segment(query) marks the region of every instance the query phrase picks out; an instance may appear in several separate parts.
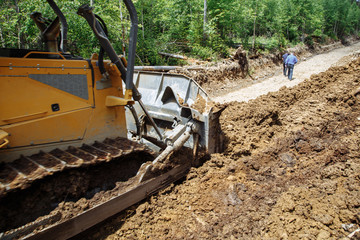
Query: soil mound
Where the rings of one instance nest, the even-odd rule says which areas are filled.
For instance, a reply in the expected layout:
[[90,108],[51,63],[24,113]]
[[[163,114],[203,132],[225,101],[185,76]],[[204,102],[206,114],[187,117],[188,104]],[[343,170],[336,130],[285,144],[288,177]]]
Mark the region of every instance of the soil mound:
[[293,88],[283,88],[279,92],[267,94],[247,103],[231,102],[221,116],[221,124],[226,136],[227,150],[222,154],[213,154],[211,159],[198,168],[193,168],[181,185],[174,185],[108,222],[103,230],[90,237],[95,239],[110,234],[106,239],[350,239],[358,239],[356,233],[350,234],[360,227],[360,154],[359,150],[360,118],[360,57],[345,66],[333,67],[326,72],[314,76]]

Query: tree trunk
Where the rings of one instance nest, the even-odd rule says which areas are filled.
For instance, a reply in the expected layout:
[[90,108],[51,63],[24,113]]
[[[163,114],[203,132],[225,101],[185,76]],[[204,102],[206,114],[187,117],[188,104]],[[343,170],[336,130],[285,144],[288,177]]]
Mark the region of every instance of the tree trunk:
[[253,30],[253,37],[252,48],[254,51],[255,45],[255,41],[256,27],[256,13],[254,17]]
[[143,6],[141,11],[142,11],[141,17],[142,25],[142,35],[144,42],[145,40],[145,35],[144,31],[145,33],[144,26],[144,19]]
[[304,42],[305,40],[305,19],[302,27],[302,32],[301,41]]
[[290,40],[289,29],[288,25],[286,30],[287,34],[287,39]]
[[5,48],[5,44],[2,32],[1,24],[0,26],[0,35],[1,45],[4,49]]
[[158,52],[158,54],[165,56],[179,59],[183,59],[185,60],[188,58],[185,56],[173,54],[162,52]]
[[204,14],[203,25],[203,38],[206,39],[207,37],[206,31],[207,17],[207,0],[204,0],[204,12],[203,16]]
[[123,1],[119,0],[119,2],[120,16],[122,31],[122,49],[124,58],[126,56],[125,47],[125,30],[123,21],[122,6],[121,2]]
[[256,20],[257,14],[258,8],[257,10],[258,4],[258,3],[256,0],[255,11],[253,26],[253,37],[252,48],[254,51],[255,45],[255,39],[256,35],[255,37],[256,31]]
[[337,22],[339,21],[335,21],[333,32],[336,37],[337,35]]
[[17,28],[18,36],[18,47],[19,49],[23,48],[24,43],[23,34],[21,32],[21,27],[20,22],[21,24],[22,20],[20,13],[20,10],[18,5],[18,1],[16,0],[14,0],[14,1],[16,12],[18,16]]

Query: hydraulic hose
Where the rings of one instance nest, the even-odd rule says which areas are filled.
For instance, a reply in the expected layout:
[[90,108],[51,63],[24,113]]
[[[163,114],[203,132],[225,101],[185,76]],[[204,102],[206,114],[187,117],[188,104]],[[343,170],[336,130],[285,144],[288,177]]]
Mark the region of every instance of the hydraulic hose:
[[111,60],[117,67],[121,73],[124,82],[125,82],[127,90],[132,90],[132,96],[135,101],[138,101],[141,107],[150,121],[157,133],[161,141],[163,138],[160,131],[152,118],[146,109],[144,105],[141,100],[141,95],[137,89],[133,82],[133,73],[135,58],[136,43],[137,25],[137,16],[136,11],[134,6],[130,0],[124,0],[125,4],[130,12],[131,21],[134,21],[131,28],[130,36],[129,55],[128,64],[126,69],[121,60],[116,53],[100,24],[97,20],[93,12],[93,8],[86,4],[79,7],[77,14],[78,14],[86,19],[100,43]]
[[137,12],[134,5],[131,0],[123,0],[129,12],[131,21],[130,35],[129,44],[128,65],[127,63],[126,88],[131,90],[131,86],[133,85],[133,76],[135,61],[135,56],[137,39],[138,25],[138,21]]
[[62,12],[57,5],[53,0],[47,0],[47,1],[59,18],[61,23],[61,35],[60,50],[64,53],[66,53],[67,49],[67,37],[68,25],[65,17]]
[[[104,65],[104,54],[105,52],[103,47],[101,46],[100,48],[98,60],[99,68],[100,71],[103,76],[106,75],[106,71]],[[102,18],[96,14],[95,13],[96,20],[97,18],[100,21],[102,29],[103,27],[104,32],[108,38],[108,30],[106,25]]]
[[[133,93],[133,96],[134,100],[138,101],[141,99],[141,95],[137,89],[134,85],[132,81],[131,82],[127,81],[127,70],[117,55],[115,51],[100,24],[96,19],[96,18],[93,12],[93,8],[86,4],[81,6],[80,6],[77,13],[86,19],[93,31],[95,35],[98,39],[100,43],[100,44],[108,55],[110,59],[117,67],[121,73],[124,82],[129,84],[126,87],[126,89],[131,89]],[[128,67],[129,69],[129,64]]]
[[140,136],[141,138],[141,125],[134,107],[132,106],[134,105],[127,105],[126,107],[130,110],[132,114],[136,125],[137,131],[137,136]]

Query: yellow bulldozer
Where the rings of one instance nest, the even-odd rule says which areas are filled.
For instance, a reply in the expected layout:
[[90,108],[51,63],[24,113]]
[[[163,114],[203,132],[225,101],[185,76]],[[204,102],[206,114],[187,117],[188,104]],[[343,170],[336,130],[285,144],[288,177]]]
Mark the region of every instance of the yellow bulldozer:
[[[127,59],[118,56],[110,42],[104,21],[93,12],[93,8],[87,5],[80,6],[78,12],[88,23],[99,42],[100,52],[87,60],[67,52],[67,23],[63,13],[53,0],[46,0],[57,16],[53,21],[45,21],[40,11],[29,14],[40,30],[45,49],[40,50],[0,48],[0,239],[68,239],[154,193],[181,178],[203,155],[221,151],[221,137],[218,120],[221,111],[214,112],[207,94],[195,81],[182,75],[163,73],[134,71],[137,30],[137,13],[131,0],[124,0],[132,21],[128,55]],[[61,202],[93,197],[97,192],[111,190],[117,182],[126,182],[124,190],[103,202],[65,220],[61,215],[51,213]],[[105,53],[110,60],[104,60]],[[176,151],[181,151],[177,158]]]

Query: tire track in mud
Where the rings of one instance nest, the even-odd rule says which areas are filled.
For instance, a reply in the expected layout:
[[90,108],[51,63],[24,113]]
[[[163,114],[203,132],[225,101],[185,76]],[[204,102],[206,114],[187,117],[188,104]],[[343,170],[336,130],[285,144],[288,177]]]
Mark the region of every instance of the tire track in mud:
[[246,102],[252,99],[254,99],[269,92],[274,92],[278,90],[283,87],[292,87],[297,85],[307,79],[311,77],[311,75],[320,73],[325,71],[333,65],[340,65],[348,63],[340,61],[345,57],[360,51],[360,41],[350,46],[345,47],[336,49],[329,52],[317,55],[308,59],[299,59],[299,63],[295,65],[293,77],[293,80],[291,81],[281,73],[274,76],[258,83],[252,85],[248,87],[237,90],[238,91],[230,92],[225,95],[211,98],[214,102],[225,103],[233,101],[237,101],[239,102],[244,101]]

